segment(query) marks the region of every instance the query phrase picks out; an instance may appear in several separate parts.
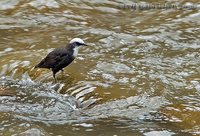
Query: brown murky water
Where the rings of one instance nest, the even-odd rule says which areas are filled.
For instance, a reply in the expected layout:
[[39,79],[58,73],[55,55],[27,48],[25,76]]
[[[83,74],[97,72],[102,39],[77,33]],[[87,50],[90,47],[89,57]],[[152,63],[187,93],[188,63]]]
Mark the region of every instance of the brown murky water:
[[[124,1],[120,0],[89,1],[42,0],[25,0],[0,0],[0,7],[0,95],[6,94],[0,98],[0,135],[28,135],[32,134],[39,135],[93,135],[106,135],[110,136],[131,135],[160,136],[183,135],[200,135],[200,29],[200,2],[196,0],[188,2],[186,0],[164,1],[143,1],[138,4],[171,4],[191,6],[197,6],[193,9],[183,8],[161,9],[144,10],[140,9],[134,10],[129,7],[123,8],[124,4],[133,5],[135,1],[128,0]],[[43,69],[34,70],[33,67],[49,52],[55,48],[63,46],[74,37],[80,37],[91,46],[86,48],[82,48],[76,60],[69,66],[65,70],[63,76],[61,73],[57,74],[59,83],[54,85],[51,71]]]

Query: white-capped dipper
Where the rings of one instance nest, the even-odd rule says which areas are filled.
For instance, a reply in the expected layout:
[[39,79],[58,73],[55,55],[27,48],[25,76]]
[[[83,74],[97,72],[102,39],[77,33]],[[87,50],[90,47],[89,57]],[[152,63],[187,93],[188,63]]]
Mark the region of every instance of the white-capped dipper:
[[64,47],[58,48],[49,53],[40,63],[35,66],[35,68],[44,68],[51,69],[53,73],[53,77],[54,77],[56,83],[56,78],[55,76],[58,71],[62,70],[67,66],[75,59],[78,54],[79,47],[82,46],[87,46],[82,39],[78,38],[73,38],[69,43],[69,44]]

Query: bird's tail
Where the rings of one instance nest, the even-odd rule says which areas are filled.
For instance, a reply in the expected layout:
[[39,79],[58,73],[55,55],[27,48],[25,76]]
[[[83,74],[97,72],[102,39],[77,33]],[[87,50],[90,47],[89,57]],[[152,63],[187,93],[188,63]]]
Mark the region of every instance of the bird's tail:
[[41,61],[41,62],[37,64],[34,68],[34,69],[39,68],[41,68],[42,64],[43,66],[43,61]]
[[35,66],[34,69],[39,68],[43,68],[41,64],[41,62]]

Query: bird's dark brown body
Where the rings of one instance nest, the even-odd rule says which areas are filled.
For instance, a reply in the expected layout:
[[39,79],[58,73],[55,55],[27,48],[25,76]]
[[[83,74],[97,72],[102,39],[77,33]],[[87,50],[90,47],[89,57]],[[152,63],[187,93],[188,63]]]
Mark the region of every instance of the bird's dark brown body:
[[81,43],[77,42],[74,42],[67,45],[66,47],[58,48],[49,53],[40,63],[35,66],[35,68],[45,68],[50,69],[52,70],[54,79],[56,80],[55,75],[58,71],[63,70],[63,68],[64,68],[70,64],[75,58],[74,53],[75,50],[73,50],[79,46],[84,45],[85,45],[83,41]]
[[37,68],[45,68],[52,69],[52,70],[54,77],[57,72],[61,70],[65,67],[69,65],[75,58],[73,56],[73,51],[70,52],[66,47],[62,47],[64,48],[60,48],[56,49],[48,54],[39,64],[34,67]]

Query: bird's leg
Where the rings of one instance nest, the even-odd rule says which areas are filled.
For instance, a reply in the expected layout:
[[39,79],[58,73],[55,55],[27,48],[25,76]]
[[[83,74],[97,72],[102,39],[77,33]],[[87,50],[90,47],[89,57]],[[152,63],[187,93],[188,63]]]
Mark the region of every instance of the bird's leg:
[[62,76],[64,73],[64,69],[61,69]]
[[61,74],[63,79],[64,72],[64,69],[61,69]]
[[53,76],[55,81],[56,84],[57,82],[57,80],[55,76],[55,72],[53,72]]

